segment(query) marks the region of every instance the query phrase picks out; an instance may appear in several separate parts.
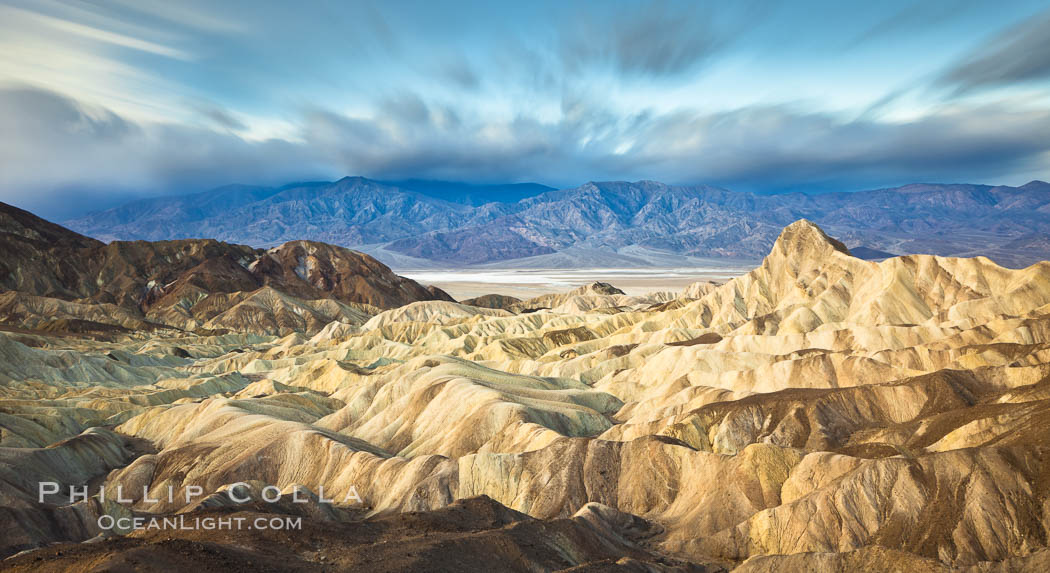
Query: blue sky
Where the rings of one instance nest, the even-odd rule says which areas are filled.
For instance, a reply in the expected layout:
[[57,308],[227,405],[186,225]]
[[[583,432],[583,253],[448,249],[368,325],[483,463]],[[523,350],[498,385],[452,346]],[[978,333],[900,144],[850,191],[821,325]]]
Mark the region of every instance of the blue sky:
[[210,2],[147,0],[84,2],[0,0],[0,199],[57,219],[140,196],[198,191],[227,183],[269,184],[357,175],[379,178],[426,178],[481,182],[535,181],[564,188],[589,180],[652,179],[673,183],[709,183],[749,191],[861,189],[924,181],[1020,184],[1050,174],[1050,12],[1042,2],[510,2]]

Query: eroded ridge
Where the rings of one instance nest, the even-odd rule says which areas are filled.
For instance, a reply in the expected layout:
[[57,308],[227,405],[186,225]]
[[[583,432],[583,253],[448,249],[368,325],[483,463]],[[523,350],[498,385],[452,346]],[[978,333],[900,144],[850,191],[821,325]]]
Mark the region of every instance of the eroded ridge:
[[[873,262],[853,257],[843,245],[804,219],[786,227],[759,268],[725,283],[698,283],[681,292],[630,297],[603,284],[529,301],[491,299],[478,306],[457,303],[404,284],[416,302],[374,305],[330,286],[325,297],[290,292],[275,280],[246,294],[252,263],[227,267],[246,286],[216,301],[214,273],[194,265],[144,309],[100,296],[61,296],[53,282],[0,294],[6,331],[0,334],[0,508],[10,526],[0,536],[0,549],[7,556],[58,541],[96,543],[36,549],[3,562],[14,569],[33,569],[40,556],[74,569],[100,563],[115,567],[145,555],[172,566],[199,566],[219,558],[248,567],[282,560],[290,570],[335,566],[395,570],[426,565],[477,568],[489,558],[522,570],[729,570],[1039,570],[1050,562],[1050,262],[1012,271],[987,260],[914,255]],[[281,533],[136,531],[113,539],[98,527],[99,516],[248,515],[303,516],[306,529]],[[283,270],[266,274],[296,284],[298,252],[329,253],[306,242],[249,255]],[[315,275],[304,258],[308,283],[354,285],[382,270],[346,269]],[[226,309],[200,324],[184,323],[205,303]],[[194,289],[209,293],[193,305],[162,302]],[[39,504],[39,482],[57,483],[59,493]],[[100,499],[99,489],[119,486],[128,500]],[[261,497],[268,485],[285,494],[278,502]],[[91,496],[78,500],[69,487],[87,485]],[[234,504],[231,490],[251,501]],[[287,501],[298,490],[306,503]]]

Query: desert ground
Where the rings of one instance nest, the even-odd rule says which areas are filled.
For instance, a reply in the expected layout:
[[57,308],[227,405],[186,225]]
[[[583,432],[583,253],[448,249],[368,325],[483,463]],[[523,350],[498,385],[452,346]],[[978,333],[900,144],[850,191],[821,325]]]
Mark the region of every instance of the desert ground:
[[[209,241],[100,243],[12,209],[4,213],[5,290],[0,297],[0,499],[2,568],[13,571],[313,571],[317,570],[422,571],[1044,571],[1050,562],[1050,262],[1009,270],[987,259],[917,255],[863,261],[808,220],[787,225],[762,263],[742,274],[639,295],[621,290],[627,275],[582,277],[570,272],[530,274],[546,289],[555,278],[565,290],[526,298],[510,296],[501,283],[480,281],[493,295],[466,300],[452,279],[441,282],[459,296],[397,275],[371,257],[322,243],[296,241],[266,250]],[[135,527],[167,519],[302,519],[294,529]],[[697,276],[662,276],[661,281],[691,280]],[[40,500],[41,482],[56,486]]]

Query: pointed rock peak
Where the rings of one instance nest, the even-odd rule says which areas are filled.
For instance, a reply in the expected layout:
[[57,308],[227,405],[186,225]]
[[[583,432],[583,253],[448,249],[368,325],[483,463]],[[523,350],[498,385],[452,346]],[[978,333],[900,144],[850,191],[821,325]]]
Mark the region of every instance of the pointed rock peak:
[[801,219],[784,228],[775,243],[773,249],[773,253],[781,253],[793,257],[797,257],[801,255],[814,255],[831,250],[850,255],[849,251],[843,243],[829,236],[817,225],[805,219]]
[[594,282],[577,288],[570,294],[590,294],[613,295],[621,295],[625,294],[623,291],[608,283],[596,281]]

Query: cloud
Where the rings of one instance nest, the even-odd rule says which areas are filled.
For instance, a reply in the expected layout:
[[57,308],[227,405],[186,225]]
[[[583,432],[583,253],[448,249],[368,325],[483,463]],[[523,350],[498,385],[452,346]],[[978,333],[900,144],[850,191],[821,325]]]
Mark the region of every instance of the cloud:
[[174,124],[138,124],[102,107],[85,105],[50,91],[30,88],[4,88],[0,92],[0,147],[0,199],[48,216],[61,217],[111,205],[115,201],[134,195],[196,191],[224,182],[279,182],[335,173],[320,168],[302,145],[280,140],[249,142],[233,134]]
[[937,86],[953,88],[958,95],[975,90],[1050,79],[1050,9],[998,35],[946,70],[935,82]]
[[221,106],[211,103],[202,103],[194,106],[197,112],[218,126],[228,130],[241,131],[248,129],[247,125],[239,119],[231,112]]
[[[85,108],[54,92],[29,88],[10,88],[0,92],[0,125],[5,126],[5,132],[20,137],[31,137],[40,142],[58,146],[67,143],[69,139],[84,139],[100,143],[123,139],[136,131],[136,126],[105,108]],[[17,142],[6,138],[3,149],[19,149]]]
[[224,34],[239,33],[244,32],[243,21],[219,17],[200,7],[196,7],[187,1],[175,4],[167,0],[110,0],[109,4],[118,6],[122,9],[150,19],[154,19],[164,22],[168,27],[174,26]]
[[925,32],[938,26],[942,26],[948,21],[961,18],[979,4],[979,0],[948,0],[936,2],[920,2],[910,3],[870,25],[848,43],[847,47],[854,48],[866,44],[885,40],[892,37]]
[[477,90],[481,84],[481,79],[467,60],[462,55],[449,60],[440,70],[441,75],[462,89],[470,91]]
[[732,10],[719,11],[703,3],[674,4],[663,2],[618,12],[607,10],[582,13],[571,18],[561,31],[561,56],[566,69],[573,74],[597,65],[608,65],[618,72],[631,76],[672,76],[692,71],[716,55],[745,30],[747,24],[753,23],[756,11],[742,2]]
[[412,92],[402,92],[401,94],[381,100],[378,104],[379,116],[392,120],[398,124],[413,127],[423,127],[429,124],[431,120],[431,114],[430,107],[416,94]]
[[645,125],[638,140],[646,143],[632,151],[633,162],[661,166],[657,170],[682,180],[702,181],[753,190],[853,188],[920,181],[997,181],[1041,161],[1050,144],[1043,135],[1050,126],[1050,110],[1017,110],[1005,104],[975,108],[945,109],[910,122],[896,123],[865,120],[843,121],[833,115],[783,106],[761,106],[707,115],[681,113],[659,117]]
[[150,40],[116,32],[101,27],[84,24],[73,20],[49,15],[12,6],[0,6],[0,17],[9,22],[16,22],[21,26],[41,29],[44,35],[69,37],[73,36],[94,42],[136,50],[160,56],[183,60],[193,59],[189,53],[171,46],[160,44]]
[[351,116],[316,107],[302,110],[292,138],[250,142],[233,132],[178,125],[133,122],[105,109],[87,106],[49,91],[22,88],[0,90],[0,131],[8,135],[0,144],[0,199],[56,218],[107,206],[99,198],[124,199],[127,195],[193,192],[229,183],[267,184],[350,175],[395,179],[416,177],[475,182],[532,181],[567,187],[589,180],[654,179],[674,183],[711,183],[742,190],[853,189],[919,181],[1001,181],[1016,173],[1045,173],[1050,147],[1050,110],[1025,108],[1009,104],[945,108],[910,122],[888,122],[870,118],[851,119],[797,106],[753,106],[708,114],[685,108],[666,114],[645,110],[626,115],[582,97],[564,99],[561,117],[546,121],[526,114],[500,120],[470,114],[448,120],[449,110],[408,92],[381,103],[372,114]]

